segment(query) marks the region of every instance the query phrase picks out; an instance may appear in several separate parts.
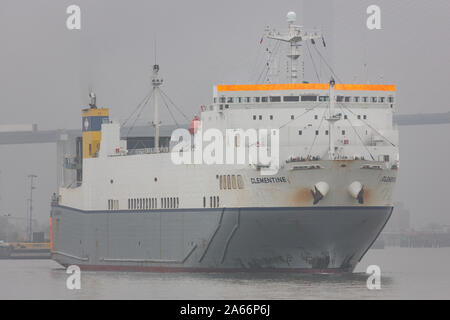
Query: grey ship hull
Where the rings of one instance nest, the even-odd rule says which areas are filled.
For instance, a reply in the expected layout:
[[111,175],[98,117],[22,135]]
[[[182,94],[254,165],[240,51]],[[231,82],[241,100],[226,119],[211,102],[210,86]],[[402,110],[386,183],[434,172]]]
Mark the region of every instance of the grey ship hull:
[[56,205],[52,205],[52,258],[63,266],[77,265],[86,270],[152,271],[157,272],[211,272],[244,271],[320,272],[351,272],[377,238],[392,213],[392,207],[324,207],[185,209],[141,211],[84,211]]

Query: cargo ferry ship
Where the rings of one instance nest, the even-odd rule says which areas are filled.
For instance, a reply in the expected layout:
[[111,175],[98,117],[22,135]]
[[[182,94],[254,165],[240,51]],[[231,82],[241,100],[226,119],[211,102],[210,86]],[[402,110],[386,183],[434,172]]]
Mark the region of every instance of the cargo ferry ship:
[[[235,164],[173,163],[174,143],[160,138],[157,95],[163,82],[159,74],[159,66],[154,64],[152,82],[154,98],[154,145],[148,148],[128,150],[126,140],[120,136],[120,124],[109,119],[109,109],[96,107],[95,97],[82,113],[82,163],[78,184],[61,187],[52,200],[51,219],[51,257],[63,266],[76,265],[88,270],[105,270],[171,272],[196,272],[265,271],[327,273],[351,272],[377,238],[393,211],[393,194],[399,165],[398,132],[393,123],[396,86],[384,84],[339,84],[333,79],[324,83],[310,83],[303,81],[302,44],[322,39],[320,31],[308,31],[295,24],[295,12],[287,15],[288,29],[282,32],[267,29],[264,37],[287,44],[289,66],[287,83],[220,85],[214,86],[212,102],[203,108],[191,126],[191,135],[197,135],[200,127],[203,132],[213,128],[224,133],[228,130],[266,129],[279,134],[277,166],[271,175],[263,173],[268,166],[257,162]],[[236,148],[243,146],[247,152],[254,146],[237,133],[229,144]],[[256,149],[271,145],[271,139],[257,141]],[[202,147],[194,143],[188,146],[194,151]]]

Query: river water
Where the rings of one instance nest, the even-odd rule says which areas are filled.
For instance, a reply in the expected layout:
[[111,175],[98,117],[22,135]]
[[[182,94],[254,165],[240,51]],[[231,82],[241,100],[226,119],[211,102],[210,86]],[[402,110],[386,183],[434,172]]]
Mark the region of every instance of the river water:
[[[370,250],[351,275],[315,275],[262,273],[254,274],[241,273],[237,274],[188,274],[105,272],[81,272],[81,290],[69,290],[66,286],[67,275],[64,269],[52,260],[0,260],[0,299],[450,299],[450,248],[387,248],[379,250]],[[381,270],[381,290],[368,290],[366,283],[367,279],[366,270],[369,265],[378,265]]]

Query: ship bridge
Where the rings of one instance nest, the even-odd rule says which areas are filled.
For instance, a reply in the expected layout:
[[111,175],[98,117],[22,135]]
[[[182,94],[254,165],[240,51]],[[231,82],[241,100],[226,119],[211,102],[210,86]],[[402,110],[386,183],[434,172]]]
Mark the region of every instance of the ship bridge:
[[[241,105],[250,105],[259,106],[265,103],[285,103],[281,106],[289,106],[289,103],[298,103],[325,102],[329,101],[329,94],[330,84],[302,83],[300,84],[274,84],[252,85],[219,85],[214,87],[214,104],[218,105],[220,110],[227,109],[234,106]],[[367,106],[373,106],[387,105],[393,108],[395,93],[396,89],[394,85],[379,85],[335,84],[336,98],[336,102],[347,103],[363,103]]]

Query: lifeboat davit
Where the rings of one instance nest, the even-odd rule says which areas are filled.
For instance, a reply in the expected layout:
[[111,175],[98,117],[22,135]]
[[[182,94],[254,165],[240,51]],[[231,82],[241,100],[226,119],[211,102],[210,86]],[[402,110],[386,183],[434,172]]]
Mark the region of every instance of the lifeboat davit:
[[194,116],[194,117],[190,124],[189,131],[191,135],[193,135],[197,132],[201,125],[201,122],[198,116]]

